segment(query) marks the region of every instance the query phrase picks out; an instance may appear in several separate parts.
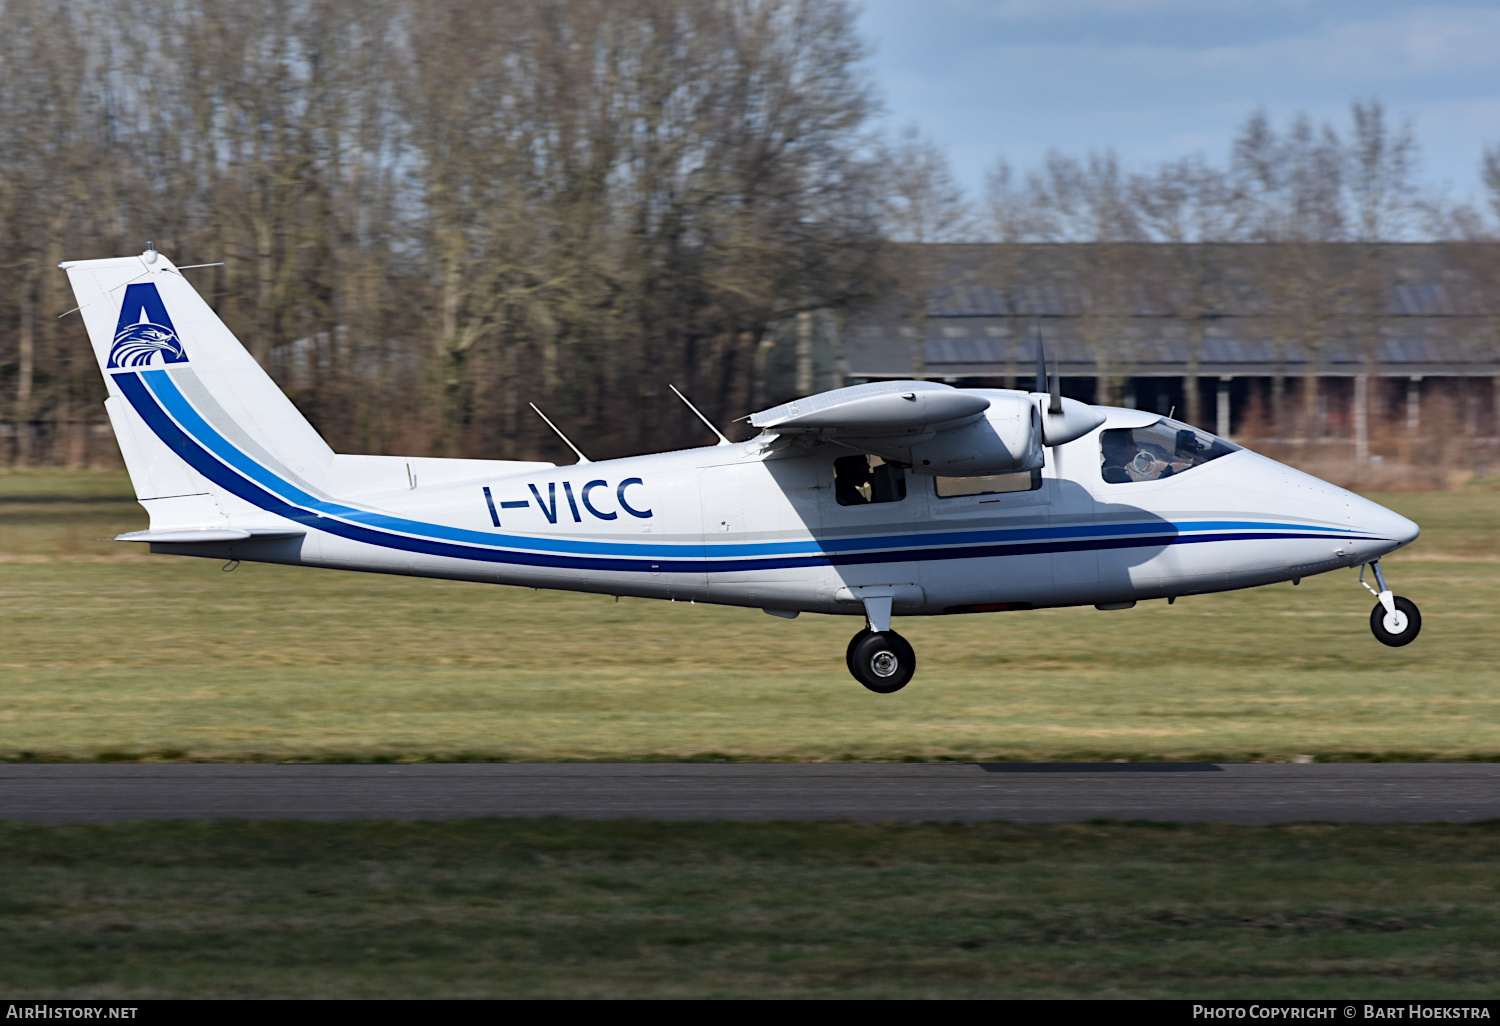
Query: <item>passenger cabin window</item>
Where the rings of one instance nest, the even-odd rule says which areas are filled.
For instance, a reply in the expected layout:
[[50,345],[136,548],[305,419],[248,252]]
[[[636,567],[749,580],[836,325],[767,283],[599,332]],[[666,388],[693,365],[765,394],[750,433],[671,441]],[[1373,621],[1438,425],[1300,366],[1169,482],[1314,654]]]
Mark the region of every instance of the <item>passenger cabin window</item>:
[[835,484],[835,496],[838,504],[847,506],[900,501],[906,497],[906,485],[903,468],[891,465],[876,456],[852,455],[834,460]]
[[943,477],[935,478],[936,493],[939,498],[947,498],[1040,490],[1042,483],[1041,470],[1035,470],[1004,474],[961,478]]
[[1127,483],[1157,480],[1170,477],[1238,450],[1232,443],[1181,423],[1164,418],[1147,427],[1128,429],[1109,429],[1101,433],[1101,471],[1104,482]]

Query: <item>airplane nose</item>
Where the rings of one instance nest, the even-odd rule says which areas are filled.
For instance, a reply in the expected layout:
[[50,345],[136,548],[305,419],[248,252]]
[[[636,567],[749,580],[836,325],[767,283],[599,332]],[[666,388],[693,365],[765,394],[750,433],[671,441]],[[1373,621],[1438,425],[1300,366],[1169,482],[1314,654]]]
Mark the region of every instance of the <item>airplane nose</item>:
[[1389,551],[1405,546],[1416,540],[1420,533],[1419,525],[1394,511],[1359,497],[1356,502],[1351,502],[1350,515],[1350,526],[1361,533],[1392,542]]
[[1399,545],[1404,546],[1416,540],[1420,533],[1420,527],[1416,523],[1405,517],[1392,513],[1392,519],[1396,522],[1393,526],[1393,534]]

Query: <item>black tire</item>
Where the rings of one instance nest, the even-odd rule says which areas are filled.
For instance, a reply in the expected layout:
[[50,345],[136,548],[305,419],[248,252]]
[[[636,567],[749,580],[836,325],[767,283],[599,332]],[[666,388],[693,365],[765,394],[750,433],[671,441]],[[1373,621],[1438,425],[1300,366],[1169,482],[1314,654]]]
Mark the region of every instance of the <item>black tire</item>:
[[895,631],[877,632],[866,630],[859,633],[851,643],[848,654],[851,674],[867,689],[880,694],[889,694],[901,690],[911,679],[915,669],[915,654],[910,644]]
[[1420,613],[1415,603],[1403,596],[1395,596],[1394,601],[1397,611],[1405,615],[1407,623],[1404,630],[1397,633],[1388,630],[1385,625],[1386,612],[1383,604],[1377,602],[1371,614],[1370,623],[1372,633],[1382,644],[1392,647],[1405,646],[1415,640],[1420,631],[1422,622]]
[[846,650],[846,665],[851,675],[855,675],[854,662],[854,655],[856,646],[861,642],[861,640],[872,633],[868,626],[860,630],[850,641]]

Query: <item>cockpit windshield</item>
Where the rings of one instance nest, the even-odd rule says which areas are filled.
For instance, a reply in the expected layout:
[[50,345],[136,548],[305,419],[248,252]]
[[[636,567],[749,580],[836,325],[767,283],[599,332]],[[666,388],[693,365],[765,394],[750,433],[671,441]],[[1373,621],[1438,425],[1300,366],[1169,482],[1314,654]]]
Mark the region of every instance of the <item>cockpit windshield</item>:
[[1109,429],[1101,432],[1101,469],[1103,480],[1110,483],[1125,483],[1151,481],[1170,477],[1238,450],[1232,443],[1179,422],[1163,418],[1146,427]]

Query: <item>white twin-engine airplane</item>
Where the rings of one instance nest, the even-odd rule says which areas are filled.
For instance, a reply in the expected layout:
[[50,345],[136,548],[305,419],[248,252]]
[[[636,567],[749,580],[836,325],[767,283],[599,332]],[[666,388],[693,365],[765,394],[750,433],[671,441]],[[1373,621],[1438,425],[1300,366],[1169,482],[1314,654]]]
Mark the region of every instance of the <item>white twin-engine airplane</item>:
[[[1387,588],[1377,560],[1417,538],[1418,525],[1370,501],[1179,422],[1146,411],[1092,406],[1062,397],[1040,365],[1036,392],[958,388],[927,381],[878,382],[838,389],[755,413],[753,440],[600,462],[552,463],[335,454],[172,264],[149,244],[141,256],[64,263],[108,386],[107,411],[150,529],[119,536],[157,552],[755,607],[788,619],[804,611],[864,616],[867,624],[847,646],[847,668],[867,689],[886,694],[904,687],[915,669],[913,648],[891,628],[892,616],[983,612],[1092,604],[1101,609],[1298,579],[1338,568],[1360,566],[1360,583],[1377,596],[1370,628],[1388,646],[1409,644],[1422,624],[1416,605]],[[1368,565],[1379,589],[1363,582]]]

